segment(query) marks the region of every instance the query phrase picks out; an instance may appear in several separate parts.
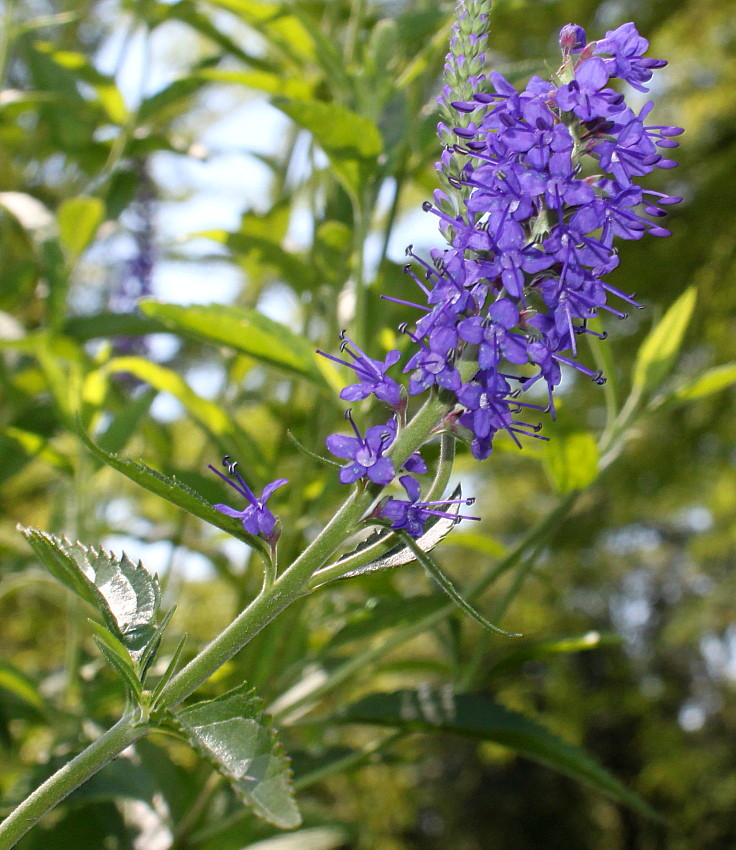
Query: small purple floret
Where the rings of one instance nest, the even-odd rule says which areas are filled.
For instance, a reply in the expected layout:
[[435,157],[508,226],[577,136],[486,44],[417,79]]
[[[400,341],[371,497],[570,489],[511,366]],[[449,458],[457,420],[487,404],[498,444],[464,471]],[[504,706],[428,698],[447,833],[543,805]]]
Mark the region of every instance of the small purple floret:
[[447,518],[459,523],[460,519],[479,520],[479,517],[462,516],[448,512],[447,508],[454,504],[462,504],[470,506],[474,503],[474,499],[442,500],[424,502],[420,501],[421,492],[419,483],[409,475],[403,475],[399,479],[409,499],[400,499],[390,498],[379,507],[378,515],[390,521],[392,529],[405,529],[412,537],[417,538],[423,534],[427,522],[431,517]]
[[249,503],[242,512],[223,504],[214,504],[215,509],[228,516],[241,520],[245,530],[252,535],[260,537],[273,545],[278,538],[279,534],[276,524],[276,518],[266,505],[266,503],[275,490],[288,483],[288,479],[278,479],[266,485],[260,498],[258,499],[237,470],[237,462],[231,462],[227,455],[223,460],[223,464],[228,471],[228,475],[224,474],[210,464],[209,468],[230,486],[246,499]]

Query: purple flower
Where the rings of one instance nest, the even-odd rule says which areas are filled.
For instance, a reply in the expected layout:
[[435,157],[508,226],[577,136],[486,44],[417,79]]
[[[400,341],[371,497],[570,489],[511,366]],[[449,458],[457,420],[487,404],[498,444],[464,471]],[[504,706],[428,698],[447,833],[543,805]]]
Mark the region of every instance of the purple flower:
[[280,533],[276,527],[276,518],[266,505],[266,503],[274,491],[289,482],[285,479],[279,479],[267,484],[259,500],[237,471],[237,462],[231,462],[227,455],[223,460],[223,464],[228,471],[228,477],[211,465],[208,467],[249,502],[244,510],[238,511],[224,504],[214,504],[215,509],[228,516],[240,519],[245,530],[252,535],[261,537],[271,544],[275,543]]
[[479,520],[479,517],[461,516],[447,512],[446,508],[453,504],[464,504],[469,506],[474,503],[474,499],[441,500],[425,502],[420,501],[420,485],[415,479],[408,475],[403,475],[399,479],[407,494],[408,500],[389,498],[378,510],[378,515],[390,521],[392,529],[405,529],[412,537],[418,538],[423,534],[426,523],[431,517],[448,518],[457,522],[461,519]]
[[352,437],[334,433],[326,438],[326,444],[329,451],[337,457],[351,461],[340,469],[339,478],[342,483],[353,483],[366,476],[374,483],[386,486],[394,477],[395,473],[392,461],[382,453],[393,443],[396,432],[396,426],[393,418],[388,424],[373,426],[366,431],[365,438],[361,435],[348,409],[344,417],[350,422],[356,436]]
[[604,60],[607,68],[608,74],[624,80],[637,90],[644,92],[649,91],[643,84],[651,79],[653,70],[664,67],[668,62],[661,60],[644,58],[643,53],[649,48],[649,42],[644,38],[640,36],[634,24],[629,22],[612,31],[608,31],[605,38],[597,42],[595,46],[595,54],[610,54],[612,58]]
[[556,99],[558,107],[565,111],[573,111],[582,121],[591,121],[597,118],[609,117],[624,109],[623,96],[610,89],[604,88],[609,79],[609,73],[603,60],[594,57],[583,61],[577,66],[574,79],[569,83],[559,88]]
[[329,359],[353,369],[359,381],[344,388],[339,395],[342,400],[355,401],[364,399],[371,394],[396,410],[401,406],[401,388],[395,380],[387,376],[385,372],[399,361],[401,354],[398,350],[392,350],[386,356],[383,362],[369,357],[342,331],[340,350],[349,354],[354,361],[350,363],[320,350],[316,352]]

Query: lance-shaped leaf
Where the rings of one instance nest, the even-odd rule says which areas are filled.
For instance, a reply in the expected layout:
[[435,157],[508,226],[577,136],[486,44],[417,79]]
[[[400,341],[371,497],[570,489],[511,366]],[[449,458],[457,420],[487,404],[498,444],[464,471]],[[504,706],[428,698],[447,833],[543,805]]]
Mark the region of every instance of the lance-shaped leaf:
[[263,710],[262,702],[253,691],[243,685],[219,697],[199,703],[173,714],[175,721],[194,747],[224,776],[229,780],[238,794],[260,817],[281,828],[293,828],[300,825],[301,817],[294,798],[290,762],[284,752],[276,731],[271,726],[271,719]]
[[637,794],[628,789],[603,767],[583,751],[559,738],[534,720],[521,713],[507,708],[481,695],[469,694],[455,694],[450,687],[434,688],[424,685],[414,690],[403,690],[390,693],[373,693],[350,706],[337,718],[342,722],[378,725],[418,732],[444,731],[481,740],[491,741],[548,766],[581,782],[653,819],[661,819]]
[[96,608],[102,615],[109,629],[122,643],[135,660],[139,657],[155,634],[155,620],[160,604],[160,590],[158,578],[147,571],[140,561],[136,565],[124,554],[118,558],[102,549],[59,538],[37,529],[19,527],[43,562],[56,578]]
[[402,529],[397,532],[409,547],[419,562],[435,580],[443,591],[458,608],[489,631],[508,637],[519,637],[519,633],[510,633],[500,628],[489,621],[467,601],[455,587],[449,578],[429,554],[423,551],[412,537]]
[[658,324],[654,326],[638,350],[633,373],[633,385],[636,390],[651,392],[666,378],[681,348],[684,336],[694,311],[698,291],[693,287],[689,287],[667,311]]
[[325,391],[333,392],[324,375],[319,362],[321,358],[315,353],[310,342],[287,327],[253,310],[215,304],[186,306],[164,303],[148,299],[139,302],[139,307],[145,315],[161,322],[169,329],[186,337],[212,344],[223,345],[310,381]]

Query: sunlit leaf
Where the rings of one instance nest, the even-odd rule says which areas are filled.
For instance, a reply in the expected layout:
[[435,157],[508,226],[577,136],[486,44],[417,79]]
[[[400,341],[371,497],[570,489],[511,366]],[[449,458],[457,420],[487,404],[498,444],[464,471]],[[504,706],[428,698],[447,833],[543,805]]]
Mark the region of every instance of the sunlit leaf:
[[680,296],[648,334],[638,351],[633,373],[633,385],[636,390],[650,392],[658,387],[670,371],[680,351],[681,345],[696,304],[697,292],[694,287],[690,287]]
[[309,131],[330,161],[336,176],[353,199],[357,199],[372,175],[383,147],[380,131],[371,120],[337,104],[330,104],[318,101],[292,100],[280,97],[273,99],[273,103],[299,126]]
[[229,780],[240,797],[261,817],[281,828],[294,828],[302,822],[294,797],[290,765],[270,720],[263,710],[262,701],[244,685],[217,698],[203,702],[177,712],[174,716],[176,722],[192,744],[223,775]]
[[317,355],[309,341],[283,325],[253,310],[216,304],[206,305],[182,306],[144,299],[139,305],[144,314],[160,321],[169,328],[185,336],[212,344],[223,345],[304,378],[325,389],[329,389],[326,381],[316,362]]
[[544,448],[543,460],[545,468],[557,492],[564,494],[587,487],[597,478],[598,472],[599,454],[594,437],[589,432],[580,432],[564,436],[555,436]]
[[451,688],[434,688],[423,686],[415,690],[403,690],[390,693],[373,693],[345,709],[337,718],[342,722],[380,725],[422,732],[443,731],[500,744],[522,755],[544,764],[579,781],[649,817],[658,817],[645,801],[624,786],[611,774],[583,751],[567,743],[524,714],[506,708],[481,695],[454,693]]
[[64,200],[58,209],[57,216],[59,232],[59,239],[69,259],[73,263],[91,243],[104,216],[104,204],[98,197],[80,197]]
[[679,387],[673,395],[677,400],[688,401],[696,400],[721,391],[736,384],[736,363],[729,363],[708,370],[690,382]]

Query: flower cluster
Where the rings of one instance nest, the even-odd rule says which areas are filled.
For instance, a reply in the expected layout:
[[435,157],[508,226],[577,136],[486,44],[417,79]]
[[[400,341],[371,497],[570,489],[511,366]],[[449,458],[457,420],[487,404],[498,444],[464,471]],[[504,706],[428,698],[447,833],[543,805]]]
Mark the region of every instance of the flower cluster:
[[[564,62],[554,83],[535,75],[521,92],[497,72],[481,77],[484,39],[473,35],[473,24],[486,17],[485,5],[462,3],[445,71],[446,85],[439,100],[446,116],[450,106],[457,119],[451,129],[445,120],[437,128],[446,148],[438,167],[444,186],[423,209],[436,215],[450,248],[432,251],[429,263],[408,252],[414,262],[404,268],[422,292],[424,304],[389,298],[422,311],[414,330],[401,326],[415,348],[403,370],[409,373],[408,391],[413,397],[434,387],[457,402],[449,423],[470,432],[472,454],[480,460],[489,456],[495,434],[505,429],[518,444],[521,436],[538,437],[539,424],[525,421],[525,413],[554,412],[553,390],[561,381],[561,366],[570,366],[599,384],[606,378],[578,361],[577,338],[584,333],[604,337],[587,326],[602,310],[624,319],[628,313],[609,303],[609,295],[635,308],[642,305],[604,279],[619,263],[614,240],[670,235],[659,221],[680,198],[642,189],[636,181],[657,168],[669,169],[677,165],[660,152],[675,147],[682,128],[647,124],[653,104],[649,101],[637,114],[609,84],[616,78],[641,91],[664,61],[643,57],[649,45],[630,22],[588,44],[584,30],[570,23],[559,34]],[[374,426],[362,437],[329,436],[327,446],[336,456],[353,461],[341,471],[341,481],[355,481],[364,476],[384,486],[396,475],[388,454],[396,427]],[[342,392],[342,397],[353,401],[373,394],[397,412],[405,403],[396,384],[386,373],[400,358],[394,350],[381,363],[344,343],[359,381]],[[413,478],[401,476],[409,500],[388,499],[382,514],[417,536],[432,512],[419,501],[419,486]],[[539,405],[520,400],[521,392],[540,382],[546,385],[547,404]]]
[[[489,457],[495,434],[504,430],[521,446],[520,437],[538,437],[541,424],[525,420],[554,410],[553,392],[567,365],[600,384],[606,378],[579,361],[577,339],[584,334],[606,337],[587,326],[602,310],[624,319],[628,313],[609,302],[609,295],[635,308],[642,305],[604,279],[619,263],[615,239],[636,240],[647,234],[658,237],[670,235],[660,222],[677,197],[642,189],[637,180],[657,169],[677,166],[661,152],[674,147],[682,128],[647,124],[652,102],[635,112],[609,83],[617,79],[644,93],[653,72],[667,63],[643,56],[649,45],[630,22],[589,43],[583,28],[569,23],[560,34],[563,63],[553,82],[534,75],[521,92],[498,72],[483,76],[489,0],[460,0],[446,64],[438,133],[446,149],[438,166],[442,187],[423,208],[437,216],[449,248],[431,251],[428,263],[406,249],[412,260],[404,269],[420,289],[422,304],[385,296],[422,313],[411,331],[407,323],[400,326],[413,345],[403,371],[408,374],[408,392],[387,372],[402,359],[399,350],[390,351],[382,361],[369,357],[342,332],[340,350],[349,360],[318,352],[354,371],[357,380],[341,391],[341,399],[356,402],[373,395],[392,411],[388,422],[360,432],[347,411],[354,436],[332,434],[326,440],[329,451],[346,462],[338,475],[344,484],[365,480],[383,488],[401,473],[390,456],[401,422],[405,421],[408,398],[430,390],[441,395],[450,413],[436,426],[468,441],[477,460]],[[431,516],[444,515],[441,502],[420,502],[420,484],[409,474],[399,478],[409,499],[387,498],[377,511],[395,527],[419,537]],[[282,480],[269,485],[259,501],[231,468],[236,483],[226,478],[250,503],[242,514],[218,504],[217,509],[242,518],[247,531],[273,540],[275,521],[264,502]],[[522,392],[539,383],[546,387],[546,404],[522,401]],[[408,473],[426,473],[424,460],[415,452],[401,468]]]

